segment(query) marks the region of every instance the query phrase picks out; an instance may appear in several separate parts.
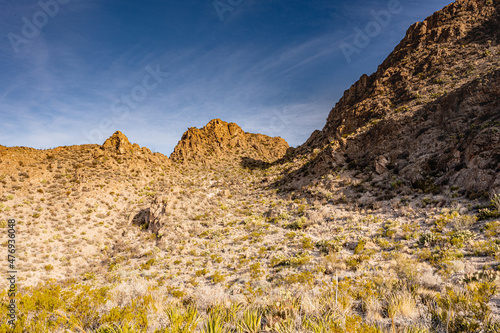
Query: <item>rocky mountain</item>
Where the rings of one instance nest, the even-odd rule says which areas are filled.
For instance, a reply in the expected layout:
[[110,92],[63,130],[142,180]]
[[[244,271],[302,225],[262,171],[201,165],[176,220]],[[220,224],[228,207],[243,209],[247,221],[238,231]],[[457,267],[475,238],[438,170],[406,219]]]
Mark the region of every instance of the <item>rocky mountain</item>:
[[[500,89],[498,0],[458,0],[420,23],[416,23],[376,72],[353,85],[329,114],[324,130],[313,133],[305,144],[293,150],[283,139],[244,132],[238,125],[214,119],[201,129],[189,128],[169,158],[133,143],[119,131],[100,145],[81,145],[44,150],[0,146],[0,228],[8,230],[8,219],[16,218],[17,327],[8,327],[10,279],[0,279],[0,332],[208,332],[451,332],[500,332],[500,168]],[[0,243],[4,255],[11,251],[7,230]]]
[[170,156],[171,160],[187,162],[191,161],[203,163],[210,161],[232,160],[236,158],[254,159],[265,162],[271,162],[283,157],[289,147],[286,141],[279,137],[271,137],[260,134],[253,134],[245,132],[235,123],[228,123],[219,119],[214,119],[201,129],[194,128],[190,128],[186,131]]
[[500,186],[497,175],[500,169],[499,141],[500,121],[500,95],[498,78],[500,65],[499,31],[499,1],[481,1],[459,0],[432,15],[422,22],[417,22],[408,29],[406,36],[375,72],[369,76],[365,75],[345,92],[343,96],[330,113],[323,131],[315,131],[305,144],[296,150],[296,154],[311,154],[315,157],[299,171],[289,176],[290,183],[308,184],[304,177],[312,181],[316,178],[340,167],[347,167],[375,175],[385,174],[385,180],[397,176],[414,187],[433,188],[448,184],[455,186],[472,195],[482,195]]

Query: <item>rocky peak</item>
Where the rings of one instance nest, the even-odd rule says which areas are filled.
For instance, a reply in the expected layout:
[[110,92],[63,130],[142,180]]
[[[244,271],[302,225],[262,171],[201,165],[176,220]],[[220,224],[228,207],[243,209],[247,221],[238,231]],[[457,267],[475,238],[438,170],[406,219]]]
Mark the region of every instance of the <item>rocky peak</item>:
[[267,162],[276,160],[282,157],[286,152],[289,147],[284,139],[277,137],[273,138],[262,134],[253,134],[244,132],[237,124],[223,121],[219,119],[213,119],[201,129],[195,128],[189,128],[183,135],[171,156],[171,160],[181,161],[185,162],[191,160],[196,161],[221,160],[230,156],[236,156],[257,158]]
[[307,177],[313,180],[341,167],[358,171],[369,179],[374,178],[386,184],[396,178],[424,191],[436,190],[442,186],[452,185],[471,195],[483,195],[491,190],[500,188],[500,182],[497,175],[500,169],[499,144],[500,122],[499,117],[500,41],[500,2],[488,0],[458,0],[429,17],[423,22],[416,23],[409,28],[405,37],[373,74],[363,76],[347,90],[329,114],[325,127],[320,131],[315,131],[304,145],[295,150],[296,154],[310,155],[313,159],[293,177],[295,184],[307,184]]
[[406,35],[374,73],[370,75],[364,75],[346,91],[330,113],[325,126],[321,132],[315,132],[297,152],[304,152],[316,148],[320,148],[333,140],[339,140],[357,131],[371,122],[379,120],[396,111],[408,110],[414,105],[421,105],[431,102],[444,93],[469,82],[484,70],[494,71],[498,60],[498,52],[494,49],[498,46],[499,34],[499,15],[500,5],[499,1],[483,0],[458,0],[422,21],[415,23],[407,30]]
[[124,154],[128,152],[132,152],[133,150],[133,146],[129,141],[127,137],[121,132],[120,131],[116,131],[111,137],[106,140],[102,146],[102,149],[107,151],[116,152],[114,153]]

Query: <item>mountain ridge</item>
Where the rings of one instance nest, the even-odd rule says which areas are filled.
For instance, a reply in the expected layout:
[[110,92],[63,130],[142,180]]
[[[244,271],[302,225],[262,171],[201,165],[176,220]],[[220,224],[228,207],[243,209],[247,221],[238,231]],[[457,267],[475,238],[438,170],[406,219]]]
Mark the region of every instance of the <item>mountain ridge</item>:
[[[443,185],[457,186],[470,195],[487,196],[488,192],[500,188],[495,175],[498,169],[497,144],[484,145],[479,149],[470,149],[478,136],[485,136],[477,130],[486,126],[498,130],[498,73],[500,67],[499,30],[499,2],[458,0],[425,19],[411,26],[403,39],[372,75],[363,76],[347,90],[329,114],[324,128],[320,131],[315,131],[305,143],[294,150],[295,156],[313,156],[308,164],[286,175],[280,184],[286,188],[298,188],[316,181],[316,175],[324,175],[338,168],[355,169],[373,177],[383,178],[386,183],[395,177],[415,188],[437,188]],[[407,141],[408,137],[419,142],[421,134],[437,144],[427,146],[427,151]],[[442,120],[454,114],[451,110],[459,108],[463,103],[469,108],[460,107],[460,120],[455,121],[452,129]],[[431,117],[434,113],[441,114],[441,118],[430,123],[418,115],[423,113]],[[424,123],[434,131],[414,133],[412,129],[420,127]],[[498,140],[497,135],[494,131],[489,133],[487,141],[495,144]],[[479,163],[475,156],[481,153],[490,156]],[[493,89],[478,87],[484,79]],[[473,93],[478,95],[475,101],[464,93]],[[377,133],[381,133],[395,141],[391,143]],[[397,134],[405,131],[406,138]]]

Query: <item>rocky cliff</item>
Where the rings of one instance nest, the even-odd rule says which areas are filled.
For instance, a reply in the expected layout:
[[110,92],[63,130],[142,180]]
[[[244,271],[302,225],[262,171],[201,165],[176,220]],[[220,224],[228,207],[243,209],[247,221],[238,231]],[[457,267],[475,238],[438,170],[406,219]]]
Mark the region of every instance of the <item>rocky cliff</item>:
[[426,19],[411,26],[402,41],[371,76],[364,75],[348,90],[331,111],[323,130],[314,132],[305,144],[297,149],[297,154],[310,154],[316,150],[314,159],[300,171],[293,174],[292,178],[308,176],[312,179],[315,174],[325,174],[336,168],[346,166],[377,175],[383,174],[389,178],[397,176],[418,187],[423,187],[446,184],[457,186],[469,193],[483,193],[500,186],[496,176],[499,170],[499,147],[500,116],[498,71],[500,67],[500,49],[498,45],[500,26],[498,1],[468,0],[459,0]]

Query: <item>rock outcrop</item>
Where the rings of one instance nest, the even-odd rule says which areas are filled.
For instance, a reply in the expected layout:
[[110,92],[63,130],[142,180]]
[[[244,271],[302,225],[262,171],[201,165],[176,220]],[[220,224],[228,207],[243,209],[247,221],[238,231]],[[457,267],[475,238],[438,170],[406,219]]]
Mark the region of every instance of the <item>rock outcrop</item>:
[[383,177],[388,180],[397,177],[417,188],[431,188],[447,184],[455,186],[470,194],[484,194],[493,189],[500,189],[500,183],[497,176],[500,170],[500,90],[500,48],[498,44],[500,34],[499,1],[459,0],[430,16],[423,22],[416,23],[409,28],[403,40],[371,76],[364,75],[348,90],[331,111],[323,130],[314,132],[305,144],[298,148],[295,153],[313,156],[311,162],[289,176],[302,186],[308,184],[307,180],[297,182],[297,177],[313,179],[342,168],[355,169],[376,177]]
[[154,153],[146,147],[141,147],[136,143],[132,144],[122,132],[117,131],[102,144],[98,150],[94,152],[94,158],[98,158],[110,155],[113,156],[130,157],[129,161],[139,162],[137,161],[153,162],[165,165],[169,163],[168,157],[160,153]]
[[167,212],[169,205],[169,199],[168,195],[161,195],[155,197],[148,211],[148,214],[146,222],[148,225],[148,230],[154,233],[158,233],[163,226],[165,225],[166,221]]
[[127,137],[120,131],[116,131],[111,137],[106,140],[102,146],[103,150],[114,152],[120,154],[132,153],[134,149],[133,145],[129,141]]
[[326,124],[322,131],[316,131],[299,151],[320,147],[334,140],[353,133],[370,122],[382,118],[388,114],[407,109],[415,104],[420,105],[434,100],[445,92],[465,84],[474,78],[499,67],[498,47],[500,24],[499,14],[500,6],[499,1],[479,0],[459,0],[430,16],[423,22],[417,22],[408,29],[405,37],[371,76],[364,75],[345,92],[343,96],[329,114]]
[[279,137],[270,137],[265,135],[246,133],[236,123],[228,123],[219,119],[213,119],[206,126],[200,129],[194,128],[190,128],[184,134],[176,147],[170,157],[174,161],[186,162],[191,161],[206,163],[210,161],[221,161],[225,159],[232,160],[239,157],[251,158],[266,162],[271,162],[283,157],[289,147],[286,141]]

